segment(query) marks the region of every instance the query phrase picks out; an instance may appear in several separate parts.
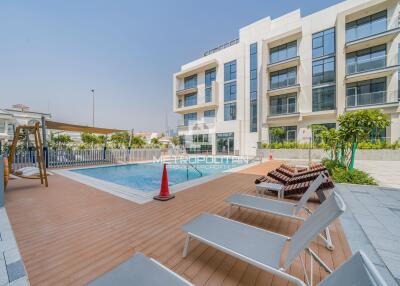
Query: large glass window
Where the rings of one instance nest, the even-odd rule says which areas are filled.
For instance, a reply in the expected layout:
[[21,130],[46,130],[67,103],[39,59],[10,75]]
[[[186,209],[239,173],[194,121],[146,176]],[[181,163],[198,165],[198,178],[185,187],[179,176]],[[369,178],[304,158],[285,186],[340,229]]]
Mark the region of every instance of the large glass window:
[[194,88],[197,87],[197,75],[191,75],[193,76],[185,77],[184,80],[184,89]]
[[184,125],[187,126],[195,124],[195,123],[197,120],[197,113],[187,113],[189,114],[184,114]]
[[296,101],[297,95],[295,92],[294,94],[290,94],[277,96],[270,97],[270,115],[278,115],[294,113],[296,112],[297,103]]
[[270,79],[271,89],[283,88],[288,86],[295,85],[297,81],[297,69],[298,68],[294,67],[292,68],[286,69],[270,73]]
[[347,74],[351,74],[361,72],[382,68],[386,67],[386,44],[378,46],[361,50],[351,53],[347,54],[346,59]]
[[313,89],[312,100],[312,111],[316,111],[331,110],[335,109],[335,100],[336,102],[335,95],[335,86],[328,86],[326,87],[319,88],[315,88]]
[[186,95],[184,98],[184,106],[187,107],[185,106],[190,106],[197,105],[197,93],[191,93],[193,94]]
[[224,120],[227,121],[232,120],[236,120],[236,92],[237,94],[236,87],[236,60],[224,64],[224,82],[225,80],[224,89]]
[[224,119],[225,121],[236,120],[236,102],[232,102],[234,103],[225,103],[224,106]]
[[346,24],[346,42],[354,41],[355,40],[377,34],[383,32],[387,31],[387,11],[385,10],[378,13],[368,16],[359,19]]
[[346,102],[348,107],[361,106],[366,105],[377,104],[381,104],[387,102],[387,87],[386,78],[379,78],[377,79],[369,80],[348,84],[346,87],[346,98],[347,98]]
[[[283,126],[279,127],[275,127],[269,128],[269,138],[271,143],[276,143],[286,141],[296,141],[297,137],[297,126]],[[276,132],[276,129],[279,129],[279,132]]]
[[204,111],[204,122],[207,123],[213,123],[215,119],[215,111],[214,109],[212,110],[208,110]]
[[232,132],[228,132],[230,133],[216,133],[216,141],[217,153],[222,154],[233,154],[234,152],[234,133]]
[[229,62],[224,64],[224,81],[236,80],[236,60],[233,61]]
[[313,58],[316,58],[333,54],[335,53],[335,28],[333,28],[317,33],[313,34],[312,39],[312,52]]
[[270,62],[271,64],[286,60],[297,56],[297,41],[295,41],[275,47],[270,49]]
[[317,85],[322,84],[331,83],[335,82],[335,57],[329,57],[331,58],[327,58],[319,60],[313,61],[312,74],[313,72],[312,81],[313,85]]
[[213,69],[207,70],[206,69],[205,76],[205,102],[211,102],[212,100],[212,82],[216,80],[216,70],[214,67]]
[[195,135],[190,135],[184,136],[184,140],[183,140],[186,151],[189,154],[204,153],[211,152],[212,150],[212,146],[210,143],[210,139],[208,134],[193,134]]
[[257,43],[254,43],[250,45],[250,132],[257,132]]

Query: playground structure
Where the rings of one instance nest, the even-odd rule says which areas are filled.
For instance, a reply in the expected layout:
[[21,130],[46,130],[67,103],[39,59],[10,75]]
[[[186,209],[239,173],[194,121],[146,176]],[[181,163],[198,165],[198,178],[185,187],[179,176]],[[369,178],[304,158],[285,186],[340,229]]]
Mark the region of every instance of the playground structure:
[[[32,179],[40,179],[41,183],[48,187],[48,181],[43,151],[43,146],[42,141],[40,135],[40,126],[38,121],[33,126],[29,125],[23,125],[17,126],[14,135],[8,158],[8,174],[12,174],[19,177],[23,178]],[[12,171],[12,165],[16,151],[17,144],[22,134],[21,131],[26,131],[26,135],[29,141],[29,135],[34,135],[34,140],[37,157],[37,164],[39,171],[39,176],[31,176],[27,177]]]

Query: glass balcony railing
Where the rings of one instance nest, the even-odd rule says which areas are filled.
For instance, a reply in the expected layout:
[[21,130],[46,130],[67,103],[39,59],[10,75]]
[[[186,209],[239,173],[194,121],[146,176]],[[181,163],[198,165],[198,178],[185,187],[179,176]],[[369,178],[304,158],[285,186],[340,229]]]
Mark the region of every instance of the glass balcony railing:
[[297,104],[295,103],[288,103],[290,104],[275,105],[271,105],[270,108],[270,116],[289,115],[297,112]]
[[190,120],[186,122],[183,121],[185,120],[179,120],[178,123],[178,130],[181,130],[195,126],[201,126],[204,128],[212,127],[215,122],[215,117],[206,117],[198,120]]
[[364,60],[359,60],[356,62],[348,62],[347,65],[347,73],[348,75],[356,73],[364,72],[378,69],[385,68],[386,66],[386,61],[387,57],[385,56],[379,56],[381,57],[376,57]]
[[346,28],[346,43],[350,42],[371,36],[382,33],[386,31],[387,31],[387,21],[386,17],[382,17],[384,18],[377,19],[360,24],[353,24]]
[[398,102],[398,96],[397,98],[398,92],[396,91],[391,92],[385,91],[377,91],[379,92],[365,93],[351,95],[347,95],[346,102],[346,106],[349,107],[354,107],[371,105],[375,105]]

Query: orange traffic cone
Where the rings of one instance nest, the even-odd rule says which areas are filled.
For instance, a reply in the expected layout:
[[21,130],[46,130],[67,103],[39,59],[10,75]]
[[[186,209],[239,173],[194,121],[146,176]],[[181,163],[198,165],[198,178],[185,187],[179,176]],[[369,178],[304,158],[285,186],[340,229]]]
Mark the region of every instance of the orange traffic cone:
[[269,155],[269,160],[273,160],[272,153],[271,151]]
[[175,195],[169,193],[168,181],[168,177],[167,173],[166,164],[164,164],[162,178],[161,184],[160,191],[159,195],[152,197],[156,200],[162,201],[166,201],[171,199],[175,197]]

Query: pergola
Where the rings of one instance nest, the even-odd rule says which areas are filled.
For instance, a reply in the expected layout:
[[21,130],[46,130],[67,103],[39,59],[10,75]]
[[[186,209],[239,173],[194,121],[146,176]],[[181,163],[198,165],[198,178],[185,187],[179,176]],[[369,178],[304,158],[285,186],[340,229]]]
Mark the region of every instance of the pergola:
[[[106,135],[108,134],[120,132],[124,132],[127,130],[113,129],[108,128],[92,127],[83,125],[79,125],[67,123],[52,121],[45,121],[45,124],[46,128],[51,129],[67,131],[76,132],[84,132],[100,134]],[[43,127],[43,122],[42,125]]]

